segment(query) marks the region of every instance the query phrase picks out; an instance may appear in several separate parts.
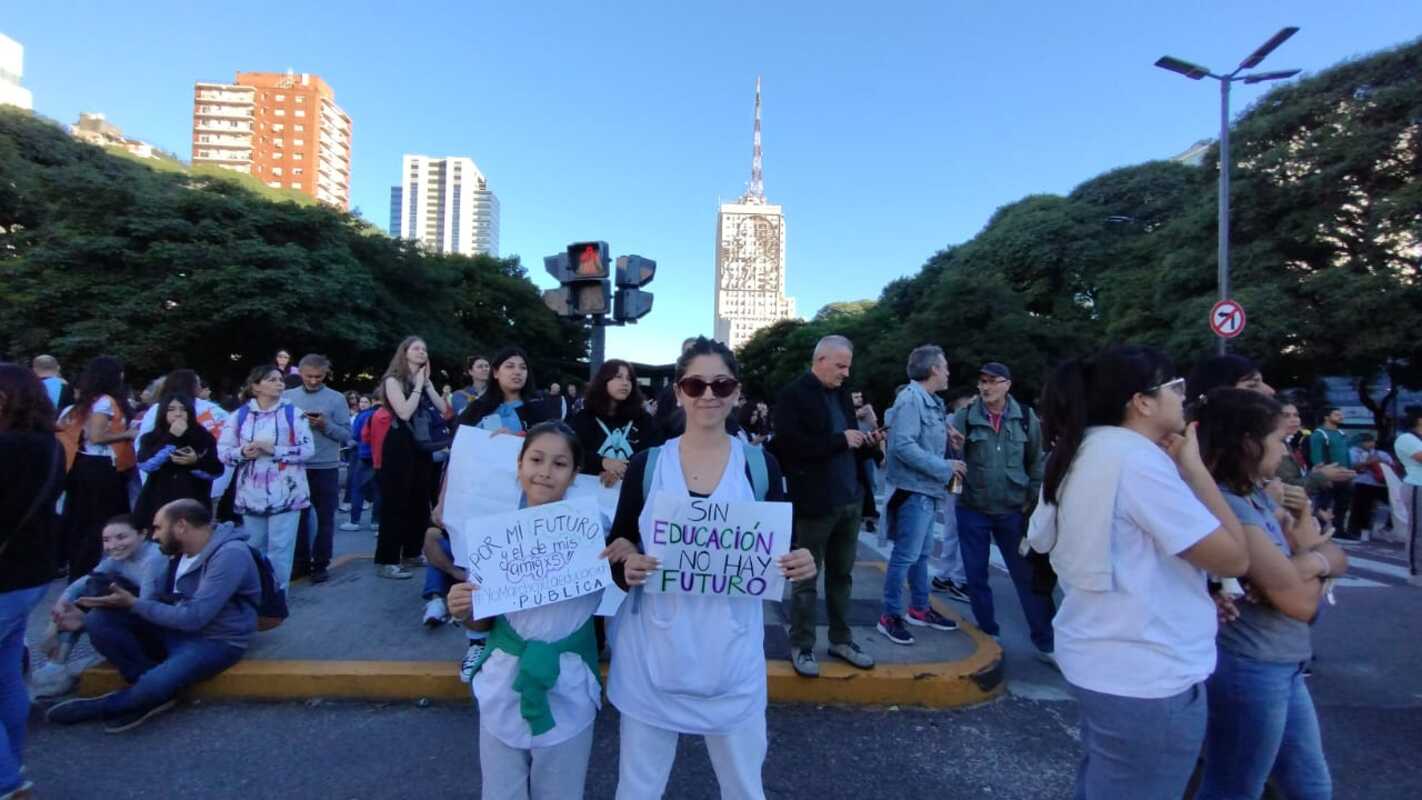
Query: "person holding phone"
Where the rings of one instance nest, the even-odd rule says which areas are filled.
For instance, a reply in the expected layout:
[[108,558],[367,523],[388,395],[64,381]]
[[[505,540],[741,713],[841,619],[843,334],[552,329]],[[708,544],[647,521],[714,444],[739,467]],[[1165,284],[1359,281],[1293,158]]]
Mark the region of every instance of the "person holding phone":
[[308,354],[301,359],[298,369],[302,385],[287,390],[282,397],[301,412],[312,432],[316,452],[305,465],[312,511],[302,515],[296,540],[295,567],[298,574],[309,574],[313,583],[324,583],[328,578],[328,568],[332,557],[336,514],[340,501],[340,479],[341,449],[351,438],[349,404],[344,396],[325,385],[331,369],[331,362],[321,354]]
[[138,456],[139,468],[147,477],[133,512],[134,525],[139,531],[151,529],[154,512],[168,502],[182,498],[192,498],[212,509],[211,489],[213,481],[223,473],[224,467],[217,454],[217,442],[211,433],[197,421],[194,398],[186,394],[164,394],[157,405],[162,409],[161,421],[156,421],[153,429],[141,437]]

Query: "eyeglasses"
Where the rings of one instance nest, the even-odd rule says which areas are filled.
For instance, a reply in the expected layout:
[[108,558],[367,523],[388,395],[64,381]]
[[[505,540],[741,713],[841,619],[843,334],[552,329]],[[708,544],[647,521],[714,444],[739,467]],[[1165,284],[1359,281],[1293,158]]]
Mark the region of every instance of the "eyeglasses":
[[717,378],[709,382],[697,377],[689,376],[683,378],[676,383],[682,393],[691,398],[698,398],[703,396],[708,386],[715,397],[725,399],[738,390],[739,382],[732,378]]
[[1186,396],[1186,379],[1181,376],[1153,387],[1147,390],[1146,394],[1153,394],[1161,390],[1167,390],[1173,392],[1183,398]]
[[977,383],[979,386],[1000,384],[1009,382],[1008,380],[1000,377],[980,377]]

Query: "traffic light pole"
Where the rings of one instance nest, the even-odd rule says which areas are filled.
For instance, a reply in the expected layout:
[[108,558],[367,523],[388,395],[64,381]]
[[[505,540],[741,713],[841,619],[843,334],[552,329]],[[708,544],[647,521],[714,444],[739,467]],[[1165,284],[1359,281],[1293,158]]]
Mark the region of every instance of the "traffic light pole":
[[594,315],[592,322],[592,328],[590,362],[589,383],[593,380],[605,360],[606,332],[606,320],[604,315]]

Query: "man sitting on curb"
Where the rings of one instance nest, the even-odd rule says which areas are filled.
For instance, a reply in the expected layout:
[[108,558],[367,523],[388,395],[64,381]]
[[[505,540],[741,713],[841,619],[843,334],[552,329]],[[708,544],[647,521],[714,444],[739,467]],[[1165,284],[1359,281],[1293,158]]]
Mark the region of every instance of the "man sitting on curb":
[[154,598],[137,598],[116,584],[107,596],[81,599],[78,604],[94,610],[84,620],[95,649],[117,668],[130,687],[100,697],[75,699],[53,706],[46,716],[51,723],[68,724],[103,718],[107,732],[118,733],[138,726],[151,717],[173,707],[178,691],[223,672],[241,659],[257,626],[257,610],[262,591],[259,573],[245,534],[226,523],[214,529],[210,512],[194,499],[180,499],[162,506],[154,516],[154,538],[163,553],[171,559]]

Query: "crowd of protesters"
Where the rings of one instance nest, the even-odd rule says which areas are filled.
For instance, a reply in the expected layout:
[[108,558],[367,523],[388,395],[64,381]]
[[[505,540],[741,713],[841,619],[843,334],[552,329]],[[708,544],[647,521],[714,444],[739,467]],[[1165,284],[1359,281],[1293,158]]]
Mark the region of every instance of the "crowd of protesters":
[[[1411,409],[1395,443],[1344,434],[1339,410],[1323,408],[1318,429],[1304,434],[1298,403],[1281,401],[1251,361],[1234,355],[1204,360],[1186,380],[1159,351],[1120,346],[1058,366],[1035,405],[1012,395],[1012,368],[991,360],[976,369],[976,390],[947,396],[951,366],[939,345],[914,348],[884,419],[852,386],[853,342],[829,335],[808,354],[809,368],[773,398],[746,398],[732,352],[704,337],[685,340],[671,384],[649,398],[631,362],[607,360],[587,385],[537,387],[528,354],[516,346],[465,360],[466,387],[438,389],[424,339],[403,339],[369,394],[330,389],[331,362],[315,353],[295,361],[286,349],[248,374],[237,402],[222,407],[196,372],[180,368],[147,386],[136,408],[117,358],[93,358],[71,387],[50,355],[0,369],[0,731],[0,796],[19,787],[27,696],[20,668],[27,614],[58,576],[69,584],[54,606],[42,649],[60,664],[83,633],[131,686],[108,698],[64,701],[49,710],[54,723],[102,719],[111,731],[128,730],[171,706],[179,690],[236,664],[257,628],[282,615],[289,581],[329,579],[338,510],[351,512],[341,531],[376,529],[375,574],[402,581],[424,568],[422,623],[462,623],[469,641],[460,672],[479,705],[484,796],[581,797],[600,697],[596,661],[605,644],[612,653],[606,696],[622,713],[619,798],[661,797],[681,733],[703,736],[724,797],[762,797],[767,692],[760,603],[640,592],[603,635],[593,596],[473,623],[478,596],[440,524],[445,462],[459,425],[523,437],[517,475],[528,506],[560,500],[578,473],[621,492],[606,551],[617,585],[635,591],[660,565],[644,551],[652,489],[728,501],[784,501],[793,504],[793,544],[778,566],[786,577],[792,668],[807,680],[820,675],[816,626],[822,573],[831,657],[866,671],[876,662],[853,638],[849,612],[861,529],[892,541],[876,632],[895,645],[914,645],[913,626],[951,634],[959,625],[929,602],[933,591],[967,604],[979,630],[998,639],[988,554],[999,551],[1040,659],[1060,670],[1081,705],[1083,759],[1077,797],[1178,797],[1204,754],[1198,798],[1258,796],[1270,776],[1292,798],[1329,797],[1330,781],[1307,683],[1312,620],[1347,559],[1332,538],[1363,538],[1390,526],[1389,503],[1410,507],[1409,562],[1422,573],[1422,410]],[[558,642],[569,662],[532,700],[524,672],[528,641]]]

